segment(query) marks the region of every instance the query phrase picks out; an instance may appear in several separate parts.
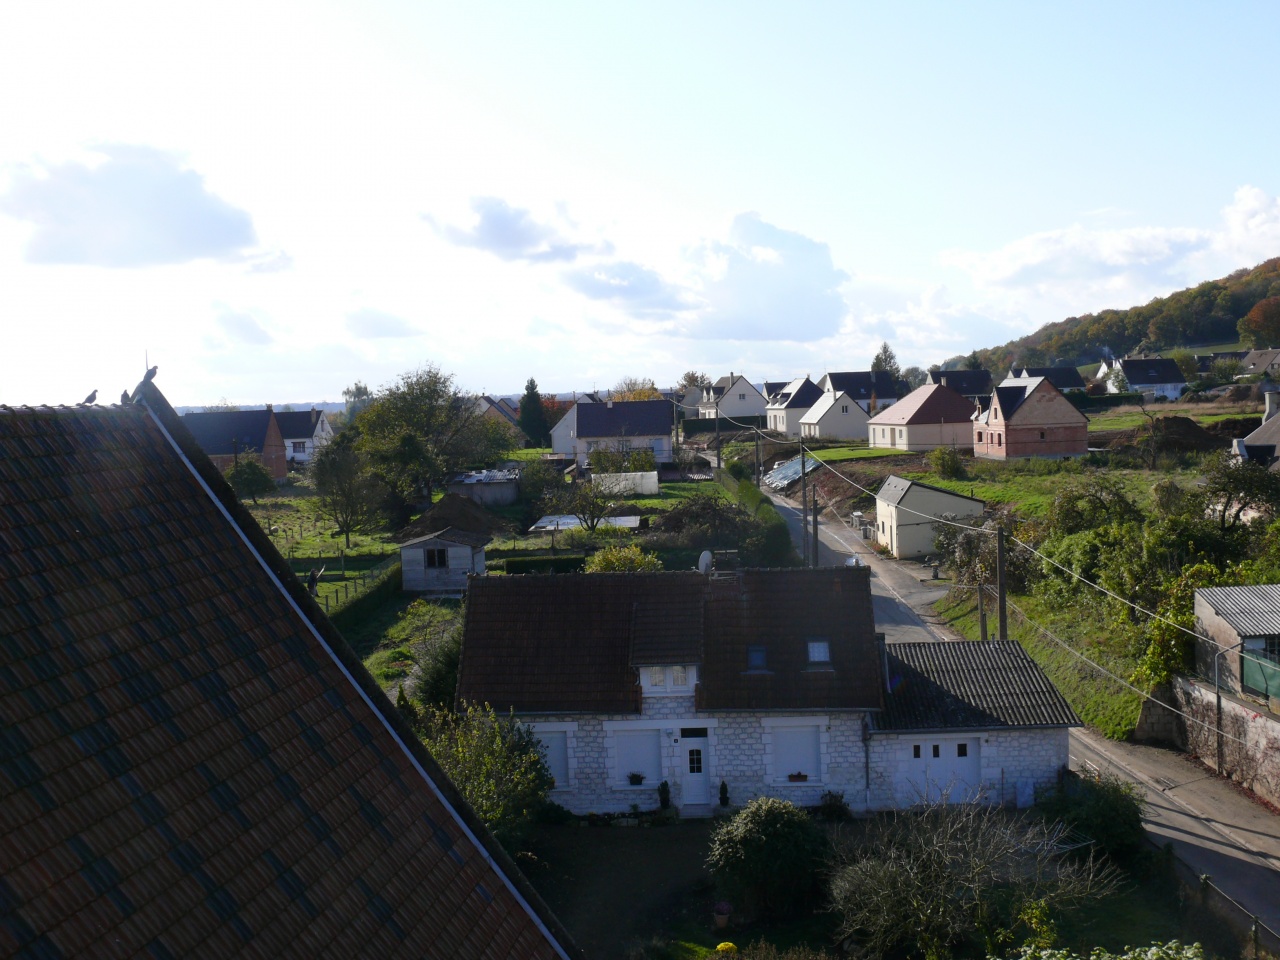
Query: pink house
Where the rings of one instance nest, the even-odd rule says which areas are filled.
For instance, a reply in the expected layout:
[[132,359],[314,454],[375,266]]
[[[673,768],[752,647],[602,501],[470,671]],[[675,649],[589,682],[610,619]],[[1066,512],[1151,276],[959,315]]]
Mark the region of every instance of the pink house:
[[1043,377],[1008,378],[995,388],[988,407],[975,413],[973,420],[973,444],[975,456],[992,459],[1037,458],[1063,458],[1084,455],[1087,451],[1087,417],[1072,405],[1050,381]]

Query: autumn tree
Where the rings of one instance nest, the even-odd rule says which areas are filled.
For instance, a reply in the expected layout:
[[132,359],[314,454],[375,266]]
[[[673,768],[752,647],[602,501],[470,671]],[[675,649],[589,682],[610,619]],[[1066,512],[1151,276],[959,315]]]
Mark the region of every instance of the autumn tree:
[[546,447],[550,445],[550,428],[535,378],[530,377],[526,384],[525,391],[520,400],[518,421],[521,429],[534,447]]
[[656,388],[653,379],[629,376],[620,379],[611,392],[610,397],[614,400],[625,401],[662,399],[662,395]]
[[1242,340],[1256,349],[1264,349],[1280,345],[1280,296],[1270,296],[1257,302],[1247,314],[1238,321],[1237,330]]

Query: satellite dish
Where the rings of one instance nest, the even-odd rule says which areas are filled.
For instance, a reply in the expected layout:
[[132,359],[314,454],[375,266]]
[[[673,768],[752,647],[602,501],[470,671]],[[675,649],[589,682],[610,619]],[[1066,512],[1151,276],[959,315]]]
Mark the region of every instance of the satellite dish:
[[713,560],[712,553],[705,549],[700,555],[698,560],[697,567],[698,571],[704,574],[708,574],[711,572]]

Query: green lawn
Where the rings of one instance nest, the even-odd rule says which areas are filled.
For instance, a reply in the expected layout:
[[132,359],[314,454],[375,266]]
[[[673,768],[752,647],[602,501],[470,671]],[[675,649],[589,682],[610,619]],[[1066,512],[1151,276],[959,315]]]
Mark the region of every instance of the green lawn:
[[[1202,425],[1206,425],[1224,420],[1256,415],[1260,412],[1257,405],[1241,406],[1240,410],[1205,412],[1204,405],[1176,405],[1162,404],[1151,408],[1157,417],[1176,416],[1187,417]],[[1131,429],[1148,424],[1148,418],[1137,408],[1125,406],[1089,415],[1090,421],[1088,426],[1089,432]]]
[[664,511],[695,494],[709,494],[715,496],[727,497],[727,493],[721,485],[712,481],[703,481],[699,482],[674,482],[661,484],[658,496],[645,497],[641,496],[624,498],[619,502],[641,510]]
[[918,453],[913,454],[899,449],[885,448],[870,448],[866,446],[856,446],[852,445],[824,449],[811,452],[812,456],[819,461],[827,463],[843,462],[848,460],[910,455],[918,457]]
[[530,447],[526,448],[512,450],[508,455],[508,459],[520,461],[532,461],[539,460],[544,455],[553,453],[551,447],[543,448],[534,448]]

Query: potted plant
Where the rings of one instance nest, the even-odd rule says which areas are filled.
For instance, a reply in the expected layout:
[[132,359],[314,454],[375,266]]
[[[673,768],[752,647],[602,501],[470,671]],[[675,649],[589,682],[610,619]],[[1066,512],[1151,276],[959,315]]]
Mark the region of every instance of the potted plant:
[[642,785],[645,779],[644,773],[636,771],[633,771],[627,774],[628,783],[633,786],[638,786]]
[[733,909],[731,904],[726,901],[718,901],[713,908],[713,917],[716,928],[725,928]]
[[808,778],[806,773],[801,772],[789,773],[787,777],[789,782],[797,783],[802,782],[806,782]]

